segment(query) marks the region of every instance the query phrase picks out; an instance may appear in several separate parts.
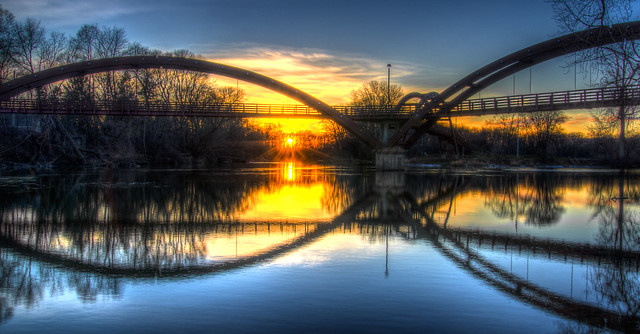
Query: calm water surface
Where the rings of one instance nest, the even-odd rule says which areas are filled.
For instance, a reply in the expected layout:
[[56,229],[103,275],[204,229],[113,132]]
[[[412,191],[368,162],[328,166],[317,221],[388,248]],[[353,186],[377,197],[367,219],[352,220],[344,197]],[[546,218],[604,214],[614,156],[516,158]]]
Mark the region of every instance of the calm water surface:
[[636,332],[640,327],[640,226],[640,174],[590,170],[472,170],[454,171],[432,170],[384,173],[286,163],[257,165],[229,170],[161,170],[139,171],[106,170],[95,172],[0,176],[0,333],[220,332],[343,333],[435,332],[538,333]]

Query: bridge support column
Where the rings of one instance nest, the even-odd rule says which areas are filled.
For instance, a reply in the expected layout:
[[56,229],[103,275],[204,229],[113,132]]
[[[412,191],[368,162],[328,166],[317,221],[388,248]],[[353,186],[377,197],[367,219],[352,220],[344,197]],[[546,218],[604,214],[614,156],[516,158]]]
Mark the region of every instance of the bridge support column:
[[406,156],[406,150],[400,147],[385,148],[378,149],[375,154],[376,169],[380,171],[395,171],[404,170],[404,164]]
[[382,135],[381,133],[382,138],[381,142],[384,144],[388,143],[389,139],[391,138],[392,134],[396,132],[399,126],[396,122],[384,122],[382,125]]

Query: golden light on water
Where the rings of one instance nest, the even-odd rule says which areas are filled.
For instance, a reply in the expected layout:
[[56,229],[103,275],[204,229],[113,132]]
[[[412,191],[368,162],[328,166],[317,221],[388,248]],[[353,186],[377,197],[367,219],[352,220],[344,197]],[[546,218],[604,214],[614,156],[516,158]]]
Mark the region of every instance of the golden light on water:
[[287,181],[295,181],[294,175],[294,164],[295,163],[291,162],[288,164],[287,171]]
[[[150,202],[136,214],[124,214],[123,208],[105,198],[101,198],[92,217],[86,219],[95,223],[90,231],[82,237],[82,245],[77,245],[77,239],[71,238],[62,230],[48,235],[54,241],[46,246],[49,251],[75,253],[82,257],[82,261],[101,263],[105,258],[110,265],[123,266],[130,264],[153,265],[141,260],[142,257],[151,256],[157,258],[161,266],[180,262],[184,265],[203,264],[214,262],[232,262],[237,259],[258,256],[315,231],[320,225],[330,223],[346,203],[338,200],[343,197],[340,189],[336,189],[334,180],[323,167],[304,165],[298,162],[290,161],[265,168],[268,178],[258,186],[247,188],[241,203],[217,214],[219,207],[209,207],[207,203],[195,201],[180,205],[171,200],[167,202]],[[25,231],[37,232],[39,215],[29,206],[1,215],[2,220],[25,225]],[[18,236],[24,244],[36,247],[39,239],[27,233]],[[125,233],[137,236],[144,232],[150,239],[140,244],[137,238],[128,238]],[[128,220],[128,216],[141,224],[120,224],[120,219]],[[143,251],[135,247],[145,247]],[[290,142],[295,146],[295,139]]]
[[[8,229],[14,239],[27,246],[55,253],[68,253],[73,258],[85,263],[111,267],[168,268],[211,265],[224,262],[233,265],[248,260],[257,261],[277,255],[290,244],[306,246],[302,249],[311,249],[317,241],[322,242],[322,250],[342,250],[348,244],[352,246],[364,245],[363,240],[380,240],[387,232],[387,223],[395,223],[416,206],[405,206],[392,195],[382,198],[360,188],[360,184],[342,178],[334,169],[288,161],[277,164],[264,164],[256,168],[261,177],[245,184],[230,187],[215,196],[228,197],[224,204],[212,202],[213,197],[201,196],[200,188],[182,187],[162,201],[141,201],[142,205],[126,205],[132,197],[123,198],[119,204],[110,197],[111,187],[99,189],[97,197],[90,196],[92,205],[87,218],[88,224],[75,225],[75,216],[57,215],[61,227],[52,232],[47,227],[45,243],[39,238],[43,214],[25,202],[0,215],[7,226],[21,226]],[[509,180],[500,179],[487,188],[459,187],[458,178],[431,183],[426,176],[414,198],[416,204],[429,203],[428,209],[420,215],[425,225],[432,219],[441,226],[453,229],[474,230],[567,240],[595,240],[599,226],[594,214],[594,202],[604,195],[607,205],[611,205],[609,187],[602,187],[601,180],[550,184],[524,172],[519,178],[511,173]],[[323,261],[322,253],[296,252],[279,257],[279,264],[296,264]],[[413,235],[415,226],[410,224],[394,227],[398,235]],[[225,173],[212,187],[201,188],[207,193],[216,186],[236,182]],[[243,196],[229,195],[233,188]],[[181,198],[184,204],[176,204],[175,197]],[[393,244],[393,249],[398,250],[399,244]],[[192,184],[202,184],[200,178]],[[133,215],[129,211],[146,213]]]
[[[309,166],[293,161],[277,164],[277,172],[272,175],[276,185],[266,186],[259,189],[251,196],[252,200],[245,210],[234,215],[234,220],[238,222],[240,227],[236,226],[235,230],[225,235],[214,234],[206,238],[206,258],[213,260],[223,260],[237,257],[252,256],[286,243],[302,236],[316,229],[318,224],[328,223],[337,214],[326,206],[326,197],[332,193],[332,184],[327,181],[321,168],[314,166]],[[294,138],[287,138],[288,143],[295,145]]]
[[266,187],[258,191],[254,198],[253,205],[244,212],[238,214],[238,219],[244,221],[264,220],[275,221],[294,221],[298,220],[305,221],[311,220],[318,221],[328,221],[336,215],[325,208],[324,199],[331,184],[319,178],[307,175],[302,175],[306,172],[310,173],[316,170],[306,168],[295,162],[289,162],[282,165],[280,172],[282,184],[276,189]]
[[[325,193],[325,188],[323,184],[317,184],[303,185],[292,183],[273,191],[264,190],[259,193],[253,207],[238,216],[240,220],[269,220],[273,221],[286,220],[307,220],[311,219],[320,220],[325,220],[329,219],[333,216],[322,207],[322,198]],[[294,179],[294,174],[290,171],[287,178]]]
[[225,234],[219,233],[211,234],[205,238],[204,244],[206,259],[216,261],[227,261],[239,258],[255,256],[275,247],[290,242],[294,239],[312,231],[316,230],[316,224],[304,223],[263,223],[261,224],[238,224],[229,229],[229,232]]
[[[538,233],[536,225],[529,226],[528,221],[537,221],[541,220],[535,215],[546,212],[538,207],[541,203],[554,203],[561,200],[563,206],[557,208],[563,212],[562,218],[553,224],[566,227],[581,224],[592,219],[591,214],[582,209],[590,206],[589,187],[583,186],[572,188],[559,188],[552,192],[542,192],[534,187],[522,184],[510,193],[497,192],[493,193],[480,190],[460,193],[451,203],[451,208],[446,201],[437,211],[436,216],[438,221],[443,224],[447,221],[447,226],[451,228],[474,229],[490,229],[511,231],[517,226],[518,231],[525,233]],[[499,214],[506,212],[506,216]],[[484,203],[482,206],[477,203]]]

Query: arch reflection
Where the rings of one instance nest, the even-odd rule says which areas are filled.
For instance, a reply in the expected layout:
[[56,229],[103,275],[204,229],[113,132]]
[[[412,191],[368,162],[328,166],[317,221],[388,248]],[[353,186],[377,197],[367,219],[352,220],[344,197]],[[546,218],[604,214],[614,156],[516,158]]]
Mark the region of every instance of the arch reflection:
[[[631,174],[613,178],[601,175],[523,174],[455,174],[437,171],[415,174],[370,175],[323,168],[301,168],[289,173],[289,165],[211,174],[206,172],[173,172],[78,174],[22,180],[17,187],[4,180],[3,187],[13,195],[1,198],[2,287],[2,317],[9,318],[16,304],[27,305],[37,302],[51,285],[67,285],[89,301],[99,295],[119,297],[122,278],[161,277],[189,277],[239,268],[284,255],[332,233],[360,234],[372,243],[382,243],[390,237],[433,245],[444,257],[482,282],[520,301],[590,326],[626,331],[637,327],[640,295],[638,271],[640,254],[637,242],[637,178]],[[585,267],[586,280],[592,299],[585,301],[565,292],[546,287],[544,282],[510,270],[496,260],[505,255],[535,261]],[[318,217],[284,213],[267,217],[249,212],[287,187],[317,194],[315,198],[299,196],[303,201],[316,203],[323,213]],[[564,240],[565,233],[543,232],[562,225],[576,193],[580,193],[588,203],[592,222],[598,227],[594,236],[584,240]],[[520,225],[507,230],[490,224],[465,225],[460,219],[462,207],[471,200],[497,218],[509,222],[520,219]],[[520,233],[528,227],[544,231],[537,235]],[[37,262],[36,273],[30,263]]]
[[[31,255],[68,263],[78,263],[90,269],[105,273],[141,276],[161,276],[193,271],[210,270],[233,263],[254,262],[275,250],[300,240],[311,238],[320,230],[325,230],[350,203],[363,179],[341,175],[321,168],[300,168],[292,172],[289,164],[233,173],[216,174],[175,172],[123,173],[114,174],[108,171],[99,175],[68,175],[58,178],[44,178],[38,182],[41,187],[4,199],[6,203],[1,203],[2,230],[1,237],[4,243]],[[282,196],[273,198],[272,194],[282,194],[284,188],[295,203],[282,203]],[[307,210],[308,215],[300,211],[300,204],[311,203]],[[269,211],[269,206],[279,208],[279,212]]]

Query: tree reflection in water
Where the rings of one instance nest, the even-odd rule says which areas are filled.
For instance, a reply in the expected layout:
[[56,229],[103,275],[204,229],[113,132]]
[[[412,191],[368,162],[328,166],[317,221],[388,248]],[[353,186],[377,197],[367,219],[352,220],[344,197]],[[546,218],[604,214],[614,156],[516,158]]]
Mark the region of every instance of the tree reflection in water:
[[[599,223],[598,245],[624,252],[639,252],[640,236],[637,224],[638,185],[627,178],[615,184],[607,177],[551,174],[497,174],[490,177],[439,172],[400,175],[401,185],[373,182],[376,177],[318,168],[294,169],[267,168],[220,173],[175,171],[171,172],[103,172],[99,175],[71,174],[38,177],[16,185],[6,180],[0,190],[1,243],[0,320],[8,319],[17,305],[32,306],[45,295],[73,291],[85,302],[94,301],[100,295],[118,297],[121,293],[121,277],[189,276],[212,272],[200,269],[216,267],[225,270],[241,267],[264,254],[282,254],[328,232],[359,233],[371,243],[384,243],[390,235],[410,240],[424,239],[433,241],[433,234],[452,237],[457,231],[446,226],[456,202],[469,194],[481,193],[485,205],[499,218],[525,217],[526,224],[537,227],[548,227],[560,221],[565,211],[564,196],[568,188],[589,188],[589,202]],[[640,290],[637,263],[624,258],[591,266],[589,271],[590,293],[598,295],[598,302],[626,317],[637,318],[640,305]],[[237,218],[254,207],[261,193],[275,193],[285,184],[302,186],[322,184],[321,205],[333,218],[328,221],[309,218],[292,220],[285,217],[266,217],[257,221],[243,221]],[[440,222],[435,219],[437,212],[447,212]],[[439,227],[428,226],[427,222],[439,222]],[[461,240],[451,239],[452,245]],[[548,261],[558,260],[549,255]],[[616,197],[625,199],[611,202]]]
[[93,301],[98,295],[117,296],[120,277],[126,275],[134,276],[187,275],[203,266],[229,262],[241,265],[265,252],[281,247],[305,235],[314,233],[321,221],[292,221],[286,217],[264,217],[264,221],[238,222],[238,214],[251,209],[260,193],[277,191],[284,184],[303,186],[311,184],[320,184],[326,189],[319,200],[329,213],[338,214],[364,187],[359,183],[366,179],[317,168],[297,169],[291,172],[277,167],[264,169],[218,173],[179,171],[138,172],[132,171],[105,171],[97,175],[79,174],[45,175],[37,177],[5,177],[0,182],[0,215],[2,222],[0,228],[1,260],[0,294],[2,319],[10,318],[16,305],[32,306],[47,294],[53,295],[73,291],[84,301]]
[[531,225],[537,225],[541,226],[554,224],[558,222],[565,210],[562,204],[565,189],[568,179],[557,174],[544,173],[538,174],[509,175],[505,177],[499,177],[487,178],[485,205],[492,210],[497,217],[513,220],[524,216],[524,223]]
[[[640,219],[639,203],[640,185],[631,182],[631,178],[621,172],[617,179],[617,185],[614,179],[595,184],[591,202],[595,210],[594,218],[599,222],[599,232],[597,236],[597,242],[619,252],[632,251],[638,251],[640,247]],[[614,261],[593,268],[589,274],[590,283],[602,302],[617,310],[621,314],[638,318],[640,310],[640,277],[637,264],[621,259],[614,259]]]
[[95,302],[99,296],[118,298],[121,294],[121,286],[120,279],[116,277],[75,270],[62,270],[57,266],[38,261],[34,261],[31,257],[18,254],[8,248],[0,247],[0,269],[2,270],[0,278],[0,324],[12,317],[14,309],[19,306],[32,307],[47,295],[59,295],[64,293],[73,292],[84,302]]
[[[637,262],[615,255],[627,252],[638,252],[640,248],[640,186],[633,175],[620,172],[616,178],[596,178],[590,185],[589,202],[594,211],[593,220],[598,222],[599,228],[596,237],[597,243],[614,251],[613,256],[610,260],[591,267],[587,273],[587,278],[591,291],[596,297],[598,303],[612,309],[621,316],[636,319],[640,318],[640,275]],[[597,333],[599,329],[576,325],[571,326],[566,325],[561,328],[563,333]],[[629,330],[636,331],[637,327]]]
[[[219,245],[222,239],[234,239],[236,250],[234,256],[246,257],[279,244],[289,242],[302,234],[315,230],[320,221],[309,220],[291,221],[290,217],[267,217],[247,224],[239,220],[240,214],[249,210],[256,203],[258,194],[275,191],[285,183],[294,182],[299,185],[321,184],[326,190],[320,200],[330,213],[339,213],[363,186],[357,184],[363,178],[346,176],[316,168],[296,170],[293,177],[279,169],[256,172],[217,174],[179,172],[171,173],[117,173],[106,172],[95,179],[85,175],[67,175],[58,178],[44,177],[38,190],[23,192],[0,200],[2,222],[2,236],[14,244],[41,253],[52,254],[66,260],[78,260],[96,267],[115,269],[123,267],[144,270],[165,270],[197,266],[217,261],[225,261],[229,256],[229,242],[221,248],[222,254],[212,254],[212,246]],[[237,248],[238,239],[259,234],[265,241],[238,255]],[[279,229],[280,235],[270,235],[272,229]]]

